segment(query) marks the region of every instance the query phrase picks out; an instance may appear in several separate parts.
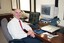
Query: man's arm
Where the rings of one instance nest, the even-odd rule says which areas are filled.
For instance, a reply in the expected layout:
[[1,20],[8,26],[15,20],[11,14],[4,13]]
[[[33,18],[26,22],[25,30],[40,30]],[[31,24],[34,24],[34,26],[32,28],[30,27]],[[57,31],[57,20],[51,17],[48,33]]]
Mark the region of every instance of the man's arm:
[[35,36],[35,32],[34,34],[33,30],[29,30],[27,34],[28,35],[29,35],[34,38]]
[[33,34],[35,34],[31,27],[27,24],[24,24],[23,27],[27,32],[27,35],[29,35],[33,37],[35,37],[35,35]]

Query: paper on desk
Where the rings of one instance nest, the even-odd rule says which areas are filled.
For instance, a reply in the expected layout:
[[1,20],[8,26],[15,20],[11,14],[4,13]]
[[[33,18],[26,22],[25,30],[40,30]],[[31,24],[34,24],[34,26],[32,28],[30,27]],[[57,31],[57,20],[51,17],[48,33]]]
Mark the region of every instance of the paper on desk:
[[42,34],[46,34],[48,36],[46,37],[50,39],[58,36],[59,35],[53,35],[47,32],[46,32]]
[[41,29],[45,31],[51,32],[51,33],[59,29],[60,29],[60,27],[52,26],[53,25],[48,25],[41,28]]

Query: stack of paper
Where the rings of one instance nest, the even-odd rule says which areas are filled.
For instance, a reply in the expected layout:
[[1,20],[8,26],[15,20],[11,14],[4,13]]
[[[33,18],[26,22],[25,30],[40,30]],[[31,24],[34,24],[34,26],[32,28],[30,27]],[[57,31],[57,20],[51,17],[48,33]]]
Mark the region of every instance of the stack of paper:
[[60,27],[52,26],[53,25],[48,25],[41,28],[41,29],[45,31],[51,32],[51,33],[56,31],[56,30],[60,29]]
[[51,39],[52,38],[59,36],[57,35],[53,35],[47,32],[42,33],[47,35],[47,38]]

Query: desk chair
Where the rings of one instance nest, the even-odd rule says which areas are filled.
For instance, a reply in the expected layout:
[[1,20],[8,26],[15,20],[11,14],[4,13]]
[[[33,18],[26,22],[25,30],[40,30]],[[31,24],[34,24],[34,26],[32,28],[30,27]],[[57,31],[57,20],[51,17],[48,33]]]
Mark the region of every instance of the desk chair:
[[40,13],[38,12],[31,12],[29,16],[29,21],[31,24],[30,25],[33,29],[37,29],[38,27],[39,19]]
[[8,20],[5,18],[4,17],[1,21],[1,23],[2,31],[5,37],[8,42],[9,43],[17,43],[21,41],[22,40],[17,39],[13,39],[9,33],[7,27]]
[[39,18],[40,14],[39,12],[31,12],[29,16],[29,22],[33,24],[37,24],[39,22]]
[[38,12],[31,12],[29,16],[29,21],[31,24],[30,25],[34,32],[38,34],[40,34],[44,32],[45,31],[40,30],[40,28],[38,24],[39,23],[39,19],[40,13]]
[[8,31],[7,26],[8,21],[6,20],[8,19],[4,18],[1,20],[1,23],[2,31],[5,37],[8,42],[12,40],[12,38]]

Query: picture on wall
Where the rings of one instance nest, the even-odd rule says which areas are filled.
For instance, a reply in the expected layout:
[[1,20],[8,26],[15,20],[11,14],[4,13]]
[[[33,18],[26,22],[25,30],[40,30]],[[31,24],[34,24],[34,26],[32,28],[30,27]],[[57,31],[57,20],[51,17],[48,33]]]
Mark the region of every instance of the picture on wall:
[[46,5],[41,5],[41,14],[50,15],[50,6]]

